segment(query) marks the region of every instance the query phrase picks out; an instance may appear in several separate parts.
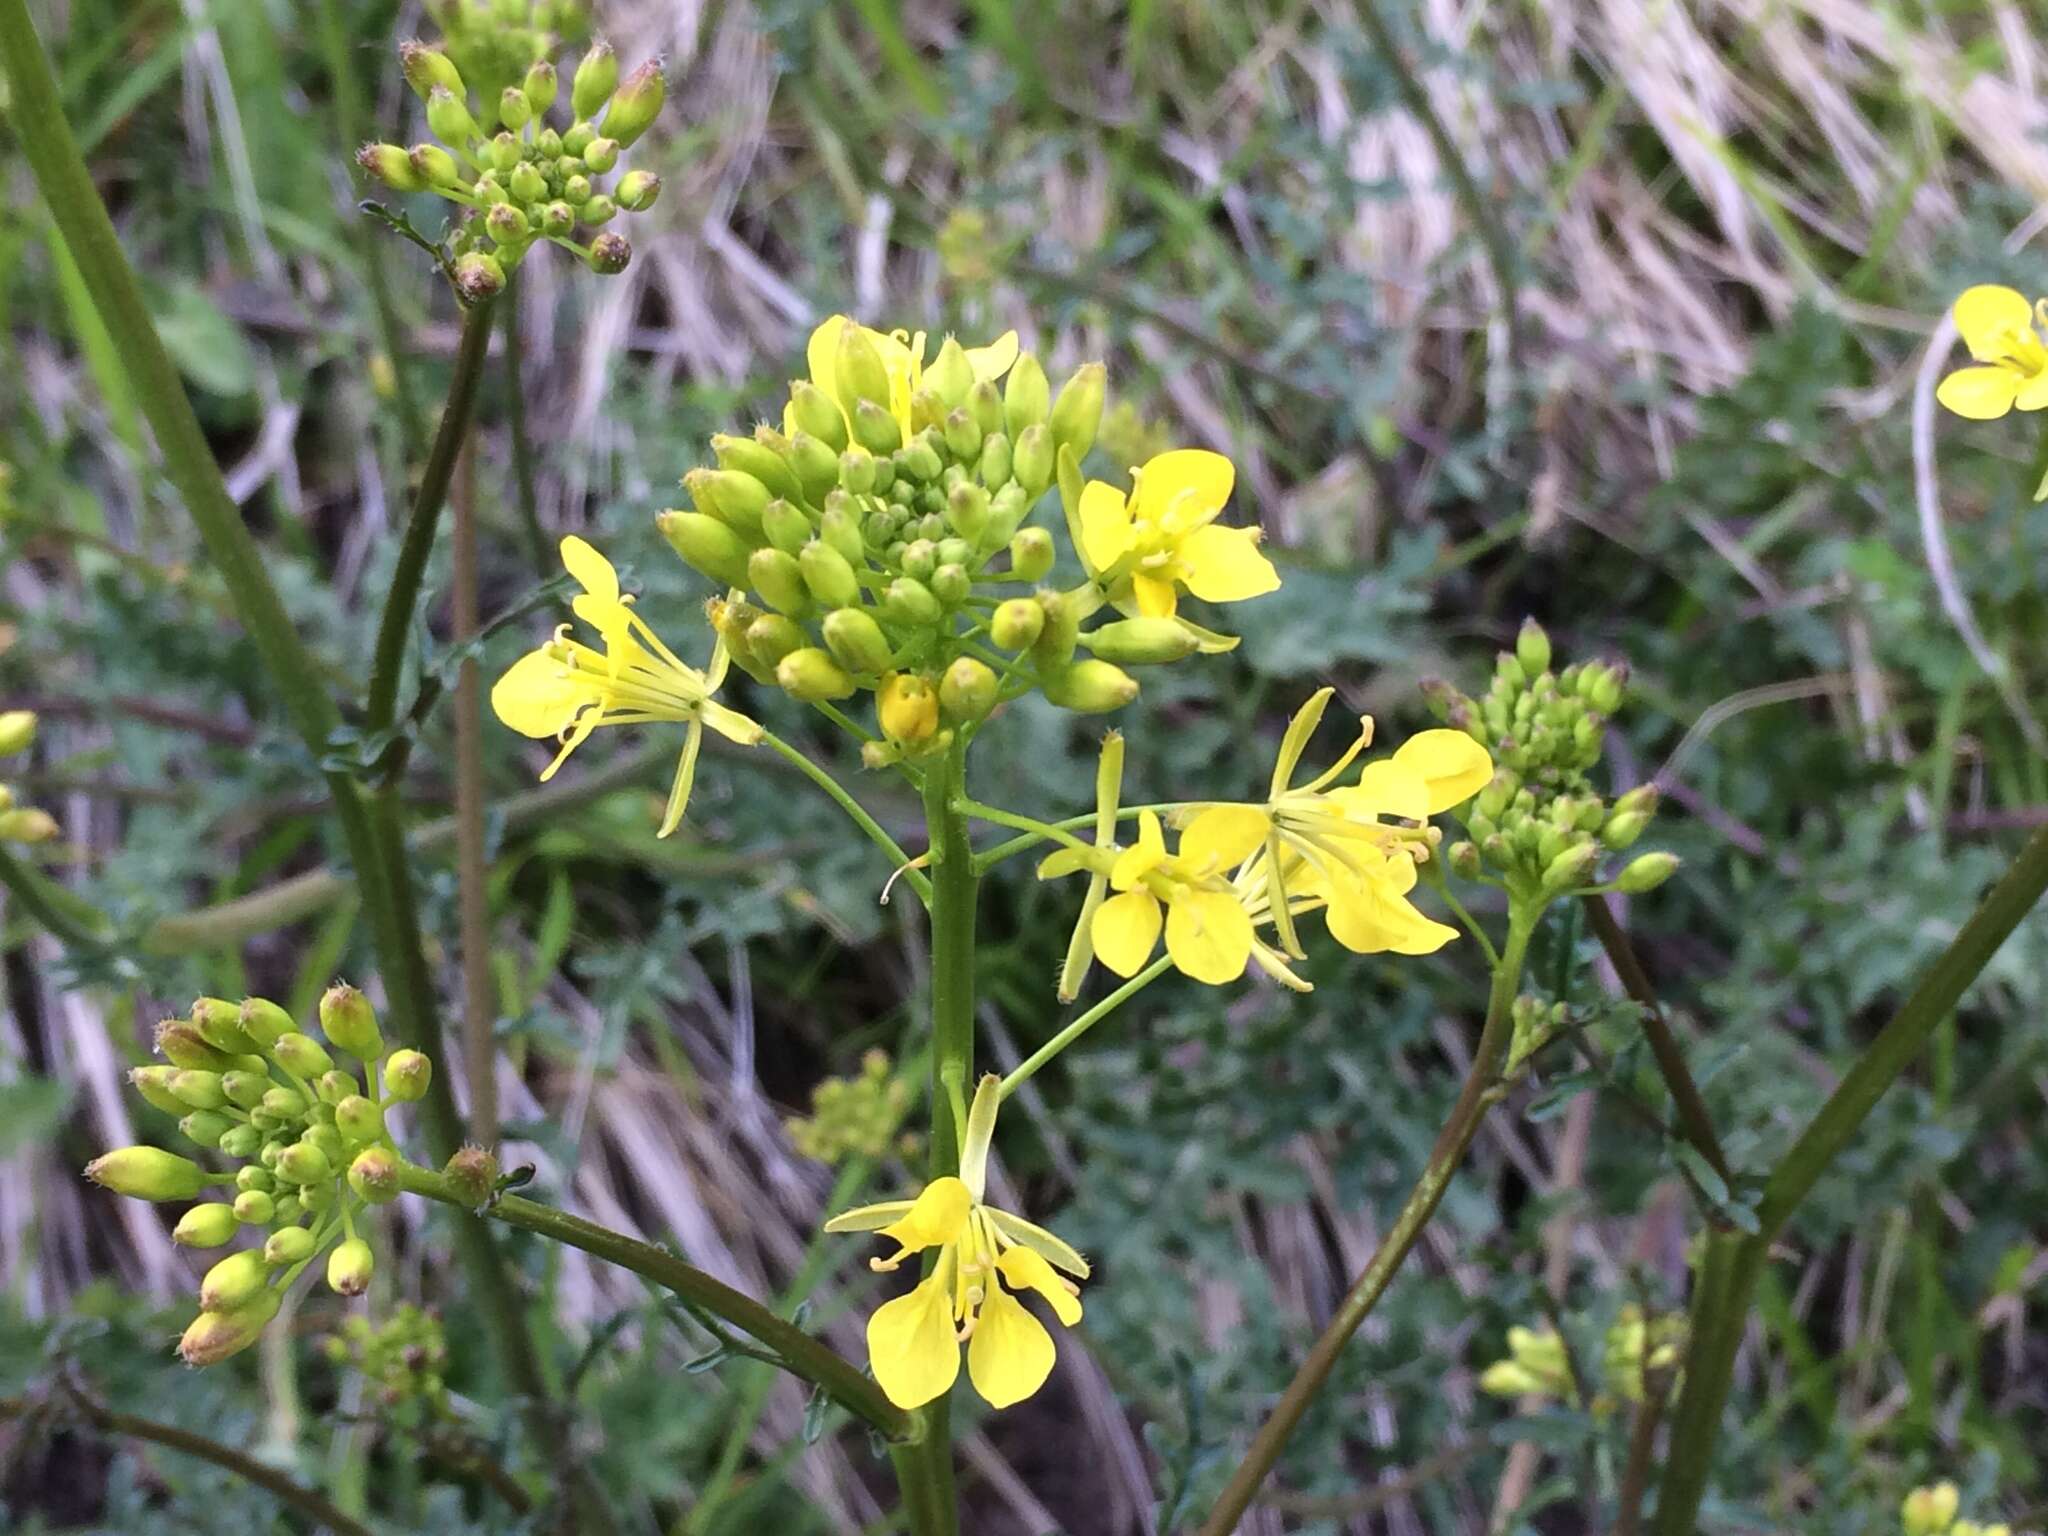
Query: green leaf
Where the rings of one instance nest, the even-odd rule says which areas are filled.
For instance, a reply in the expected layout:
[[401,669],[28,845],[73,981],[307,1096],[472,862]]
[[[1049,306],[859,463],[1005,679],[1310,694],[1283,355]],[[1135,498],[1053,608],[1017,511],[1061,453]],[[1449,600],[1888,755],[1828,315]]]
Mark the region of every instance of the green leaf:
[[180,282],[163,295],[154,320],[163,345],[187,380],[208,393],[233,400],[252,393],[255,374],[254,354],[243,332],[217,308],[209,297],[195,284]]

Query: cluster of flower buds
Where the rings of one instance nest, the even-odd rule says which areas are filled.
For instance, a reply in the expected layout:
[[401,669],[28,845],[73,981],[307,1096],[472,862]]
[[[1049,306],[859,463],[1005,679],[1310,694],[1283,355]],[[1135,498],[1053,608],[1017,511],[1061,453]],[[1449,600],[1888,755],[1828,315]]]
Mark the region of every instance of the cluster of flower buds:
[[1533,995],[1520,994],[1511,1006],[1512,1031],[1503,1076],[1512,1080],[1527,1062],[1564,1028],[1570,1016],[1567,1003],[1559,1001],[1546,1005]]
[[[1609,1414],[1620,1402],[1640,1403],[1648,1396],[1654,1377],[1677,1371],[1685,1339],[1685,1320],[1675,1313],[1647,1320],[1638,1305],[1624,1305],[1605,1335],[1599,1369],[1602,1389],[1586,1406],[1597,1415]],[[1572,1361],[1562,1336],[1549,1327],[1539,1330],[1516,1326],[1507,1331],[1508,1357],[1490,1364],[1480,1376],[1481,1389],[1496,1396],[1578,1400]],[[1668,1391],[1677,1385],[1674,1377],[1662,1383],[1659,1390]]]
[[782,427],[711,440],[718,467],[695,470],[683,480],[693,507],[662,513],[659,527],[684,561],[734,593],[711,604],[710,617],[737,666],[805,701],[835,701],[872,691],[883,738],[869,753],[872,762],[939,751],[1000,701],[1036,686],[1057,705],[1084,712],[1115,709],[1139,690],[1121,664],[1178,659],[1197,647],[1182,623],[1136,618],[1081,631],[1103,598],[1091,585],[1067,594],[1040,587],[1055,563],[1055,541],[1044,528],[1024,524],[1067,454],[1077,463],[1093,444],[1103,411],[1105,372],[1099,363],[1082,366],[1055,395],[1037,358],[1017,351],[1014,335],[971,351],[949,336],[926,364],[924,336],[885,335],[834,316],[811,338],[812,379],[793,382]]
[[507,272],[541,239],[570,250],[596,271],[616,274],[631,260],[630,243],[606,225],[621,213],[652,207],[661,186],[656,176],[622,168],[622,155],[657,118],[666,92],[659,65],[650,60],[621,80],[617,56],[602,40],[591,46],[576,68],[569,87],[570,123],[564,129],[547,121],[558,94],[557,71],[545,57],[533,59],[516,84],[505,85],[482,116],[472,101],[460,70],[448,54],[413,40],[400,49],[405,77],[424,101],[427,123],[435,140],[406,149],[393,143],[368,143],[356,157],[365,172],[401,192],[431,192],[469,211],[448,239],[456,287],[466,302],[479,302],[502,292]]
[[1486,746],[1499,767],[1492,782],[1475,797],[1464,814],[1469,839],[1448,850],[1452,868],[1470,878],[1492,877],[1531,897],[1546,899],[1599,890],[1638,894],[1654,889],[1673,874],[1679,861],[1666,851],[1640,854],[1602,883],[1602,860],[1630,849],[1646,830],[1657,808],[1658,792],[1648,784],[1608,802],[1594,789],[1588,773],[1600,761],[1607,719],[1621,706],[1626,682],[1626,664],[1578,663],[1553,673],[1550,637],[1531,619],[1522,626],[1514,651],[1501,652],[1492,685],[1477,701],[1436,680],[1425,685],[1425,694],[1437,716]]
[[[207,1366],[253,1344],[293,1281],[324,1252],[327,1284],[344,1296],[360,1295],[369,1285],[374,1257],[356,1222],[364,1207],[389,1202],[399,1194],[399,1156],[384,1118],[389,1104],[416,1102],[428,1092],[432,1063],[418,1051],[388,1051],[368,1000],[354,987],[336,985],[323,996],[318,1010],[326,1045],[296,1028],[287,1011],[266,999],[198,999],[187,1018],[163,1022],[155,1044],[165,1063],[135,1069],[130,1078],[145,1101],[176,1117],[186,1140],[237,1165],[223,1171],[158,1147],[139,1145],[108,1152],[87,1167],[87,1176],[122,1195],[156,1202],[193,1200],[218,1192],[185,1212],[172,1233],[176,1242],[197,1249],[227,1248],[247,1231],[264,1236],[260,1246],[241,1247],[212,1266],[200,1286],[200,1314],[184,1334],[179,1350],[189,1364]],[[337,1065],[329,1046],[362,1064],[363,1076]]]
[[340,1333],[328,1337],[323,1348],[329,1360],[336,1365],[350,1365],[362,1375],[387,1411],[418,1403],[433,1417],[444,1417],[449,1407],[444,1375],[448,1355],[443,1327],[437,1315],[406,1302],[380,1323],[358,1315],[347,1318]]
[[[46,842],[58,835],[60,828],[52,816],[41,808],[19,805],[11,788],[0,783],[0,842],[30,844]],[[34,743],[38,717],[30,710],[0,711],[0,756],[11,756],[25,751]]]
[[1953,1482],[1945,1480],[1934,1485],[1917,1488],[1908,1494],[1901,1507],[1902,1536],[2011,1536],[2011,1527],[2005,1523],[1983,1524],[1969,1520],[1959,1520],[1960,1492]]
[[910,1085],[894,1074],[888,1053],[874,1048],[863,1055],[860,1074],[850,1078],[826,1078],[812,1091],[812,1116],[792,1118],[785,1123],[793,1144],[801,1154],[834,1166],[851,1158],[880,1159],[893,1150],[902,1151],[897,1135],[910,1106]]
[[588,0],[428,0],[426,10],[442,34],[442,45],[476,94],[478,123],[490,132],[499,125],[499,105],[506,87],[519,86],[533,61],[554,58],[563,47],[586,43],[592,30]]

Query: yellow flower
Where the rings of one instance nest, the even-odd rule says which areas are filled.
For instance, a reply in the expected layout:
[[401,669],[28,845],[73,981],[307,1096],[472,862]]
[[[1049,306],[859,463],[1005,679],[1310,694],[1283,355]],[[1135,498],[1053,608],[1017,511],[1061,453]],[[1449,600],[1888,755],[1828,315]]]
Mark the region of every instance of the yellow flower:
[[898,1252],[869,1262],[877,1272],[892,1272],[913,1254],[938,1248],[937,1263],[912,1292],[882,1304],[870,1318],[867,1333],[873,1376],[896,1406],[912,1410],[945,1395],[957,1380],[962,1342],[966,1343],[968,1374],[980,1396],[999,1409],[1035,1394],[1052,1369],[1056,1353],[1052,1335],[1018,1299],[1029,1290],[1047,1301],[1061,1325],[1073,1326],[1083,1317],[1076,1284],[1091,1272],[1084,1258],[1055,1234],[985,1203],[987,1161],[1000,1099],[998,1078],[983,1077],[968,1115],[958,1176],[933,1179],[915,1199],[887,1202],[850,1210],[826,1222],[826,1232],[871,1231],[898,1244]]
[[1945,1536],[1955,1521],[1959,1508],[1960,1494],[1954,1482],[1944,1481],[1937,1484],[1913,1489],[1901,1506],[1901,1521],[1905,1536]]
[[[889,379],[890,395],[888,406],[906,441],[913,435],[911,399],[922,384],[927,340],[926,332],[883,332],[859,325],[880,355]],[[839,386],[837,362],[841,329],[852,323],[846,316],[834,314],[814,329],[807,344],[807,361],[812,382],[846,414],[850,428],[854,395]],[[986,346],[964,349],[976,382],[998,380],[1009,370],[1019,354],[1018,335],[1013,329]],[[792,412],[786,412],[785,431],[793,436],[797,428]]]
[[1955,325],[1977,366],[1962,368],[1944,377],[1937,390],[1937,399],[1954,413],[1973,420],[1994,420],[2016,408],[2027,412],[2048,407],[2048,347],[2043,344],[2041,332],[2048,329],[2048,301],[2032,307],[2021,293],[2001,285],[1977,285],[1963,291],[1952,308]]
[[1279,574],[1257,548],[1260,530],[1215,525],[1232,489],[1235,471],[1227,457],[1204,450],[1175,450],[1157,455],[1134,472],[1135,484],[1129,498],[1107,483],[1090,481],[1081,491],[1078,516],[1078,544],[1090,574],[1104,581],[1111,598],[1145,616],[1164,617],[1175,615],[1180,587],[1209,602],[1243,601],[1278,589]]
[[1490,1365],[1479,1377],[1480,1388],[1492,1395],[1512,1397],[1531,1396],[1562,1398],[1572,1393],[1572,1374],[1562,1338],[1552,1329],[1535,1330],[1515,1325],[1507,1333],[1509,1356]]
[[764,732],[756,722],[711,699],[727,672],[727,654],[722,642],[715,647],[708,671],[702,673],[680,661],[633,610],[630,597],[621,595],[615,569],[592,545],[572,535],[561,542],[564,565],[585,590],[572,604],[574,614],[600,634],[602,650],[569,639],[567,624],[546,644],[520,658],[497,682],[491,694],[494,711],[505,725],[534,739],[560,739],[561,750],[540,777],[549,780],[573,751],[599,726],[667,721],[687,722],[689,729],[659,834],[666,838],[683,819],[705,725],[744,746],[759,743]]

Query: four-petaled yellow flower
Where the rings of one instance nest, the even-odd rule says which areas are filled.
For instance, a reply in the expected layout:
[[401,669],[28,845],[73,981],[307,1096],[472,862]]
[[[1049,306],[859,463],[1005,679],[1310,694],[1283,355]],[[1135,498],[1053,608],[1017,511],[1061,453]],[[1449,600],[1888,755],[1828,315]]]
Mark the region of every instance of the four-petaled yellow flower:
[[1227,457],[1205,450],[1174,450],[1158,455],[1134,472],[1135,486],[1128,497],[1109,484],[1089,481],[1079,499],[1077,539],[1090,574],[1104,581],[1111,599],[1143,616],[1173,617],[1181,587],[1207,602],[1241,601],[1276,590],[1281,582],[1272,564],[1258,551],[1259,529],[1218,526],[1215,521],[1234,487],[1234,469]]
[[[926,332],[882,332],[869,327],[857,326],[876,347],[888,376],[890,396],[887,406],[906,440],[913,435],[911,398],[922,385],[927,343]],[[836,313],[817,326],[808,340],[806,354],[812,383],[847,414],[849,426],[855,398],[850,389],[841,389],[837,366],[841,329],[856,322]],[[1000,380],[1015,362],[1020,351],[1018,335],[1013,329],[986,346],[964,348],[976,382]],[[786,413],[785,430],[794,435],[796,428],[792,410]]]
[[958,1379],[961,1342],[966,1343],[969,1378],[983,1398],[999,1409],[1032,1396],[1048,1377],[1057,1354],[1052,1336],[1018,1298],[1030,1290],[1048,1302],[1061,1325],[1074,1326],[1083,1316],[1076,1283],[1089,1276],[1089,1266],[1078,1252],[1049,1231],[985,1203],[988,1154],[1000,1101],[999,1081],[992,1075],[982,1078],[967,1117],[958,1177],[937,1177],[913,1200],[885,1202],[848,1211],[824,1224],[827,1232],[871,1231],[898,1244],[898,1252],[870,1263],[879,1272],[893,1271],[912,1255],[937,1248],[937,1262],[913,1291],[883,1304],[870,1318],[867,1331],[872,1373],[892,1403],[911,1410],[946,1394]]
[[2000,285],[1977,285],[1965,290],[1953,304],[1953,317],[1957,330],[1977,365],[1948,373],[1937,389],[1937,400],[1956,414],[1975,420],[1996,420],[2014,409],[2032,411],[2048,407],[2048,349],[2041,336],[2048,331],[2048,300],[2032,306],[2020,292]]
[[722,642],[715,647],[709,669],[703,673],[683,663],[633,611],[630,597],[621,594],[615,569],[590,543],[571,535],[560,546],[564,565],[585,590],[571,604],[574,614],[600,634],[602,650],[569,639],[567,624],[546,644],[520,658],[496,683],[491,695],[494,711],[507,726],[534,739],[559,739],[562,748],[540,777],[549,780],[573,751],[599,726],[667,721],[686,722],[689,729],[659,833],[666,838],[684,818],[705,725],[736,742],[752,746],[763,738],[762,726],[711,698],[727,672],[727,655]]

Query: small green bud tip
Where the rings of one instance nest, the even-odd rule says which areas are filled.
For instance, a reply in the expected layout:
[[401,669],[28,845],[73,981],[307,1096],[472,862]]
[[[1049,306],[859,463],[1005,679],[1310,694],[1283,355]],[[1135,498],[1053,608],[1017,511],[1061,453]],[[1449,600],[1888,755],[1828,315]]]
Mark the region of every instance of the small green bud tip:
[[1080,661],[1046,677],[1044,687],[1045,696],[1057,706],[1079,713],[1111,712],[1132,702],[1140,692],[1138,682],[1114,664],[1098,658]]
[[402,71],[409,85],[422,100],[428,100],[436,89],[444,90],[458,97],[465,93],[465,85],[459,72],[448,56],[416,39],[401,42],[399,50]]
[[1545,896],[1554,896],[1573,890],[1586,882],[1601,852],[1597,845],[1588,842],[1566,847],[1551,858],[1544,868],[1541,885]]
[[496,257],[482,252],[472,251],[461,256],[455,263],[454,283],[458,296],[464,304],[473,306],[493,299],[504,290],[506,279],[503,266]]
[[1640,855],[1624,868],[1616,881],[1616,888],[1624,894],[1637,895],[1651,892],[1669,880],[1679,867],[1681,862],[1677,856],[1668,852],[1658,851]]
[[1045,424],[1051,407],[1050,385],[1041,364],[1034,354],[1026,352],[1017,358],[1006,379],[1003,400],[1005,429],[1014,443],[1028,427]]
[[424,142],[414,146],[408,157],[418,177],[426,186],[439,189],[457,188],[462,180],[461,168],[453,156],[439,145]]
[[496,1195],[500,1169],[498,1159],[490,1150],[471,1143],[463,1147],[447,1161],[443,1171],[457,1197],[473,1209],[480,1209]]
[[516,86],[506,86],[500,94],[498,118],[505,128],[515,132],[525,126],[533,118],[533,107],[531,101],[522,89]]
[[140,1096],[153,1107],[175,1116],[182,1116],[187,1110],[187,1105],[171,1090],[171,1080],[180,1069],[168,1066],[146,1066],[131,1070],[129,1075],[131,1084]]
[[574,118],[585,122],[596,117],[618,85],[619,69],[616,53],[607,41],[600,39],[594,42],[579,63],[571,81],[571,106]]
[[834,659],[849,671],[858,674],[878,674],[888,670],[892,663],[891,647],[875,619],[864,610],[856,607],[844,607],[827,614],[821,626],[828,647]]
[[285,1070],[303,1079],[316,1078],[334,1067],[333,1059],[327,1050],[309,1036],[292,1030],[280,1036],[270,1047],[270,1054]]
[[1070,449],[1077,462],[1085,458],[1095,440],[1102,416],[1106,389],[1106,367],[1099,362],[1082,365],[1063,387],[1053,406],[1049,425],[1055,449]]
[[854,680],[826,651],[815,647],[802,647],[783,657],[776,667],[776,682],[791,696],[804,702],[845,699],[855,691]]
[[[841,404],[854,412],[859,402],[867,402],[887,417],[891,398],[891,387],[887,369],[867,330],[859,324],[845,324],[840,329],[835,360],[834,376]],[[874,452],[893,451],[893,447],[880,449],[872,443],[865,443]],[[893,416],[888,416],[891,426],[895,425]]]
[[231,1070],[235,1064],[229,1055],[218,1050],[206,1042],[189,1022],[184,1020],[166,1020],[158,1026],[155,1041],[157,1051],[175,1067],[215,1071]]
[[276,1216],[276,1202],[272,1193],[254,1188],[239,1192],[230,1209],[238,1223],[254,1226],[268,1226]]
[[359,1153],[350,1165],[347,1176],[350,1187],[361,1198],[374,1205],[389,1203],[400,1193],[399,1165],[395,1155],[388,1147],[372,1146]]
[[530,66],[519,88],[536,117],[546,113],[555,101],[559,86],[558,75],[552,63],[541,59]]
[[748,585],[749,550],[736,534],[716,518],[705,513],[671,509],[658,514],[657,527],[678,555],[689,565],[721,585],[744,587]]
[[86,1176],[114,1193],[137,1199],[156,1202],[192,1199],[218,1180],[190,1159],[151,1146],[132,1146],[107,1152],[86,1166]]
[[430,130],[441,143],[452,148],[463,148],[481,136],[481,132],[466,103],[455,92],[437,86],[427,97],[426,117]]
[[1017,580],[1031,582],[1042,580],[1051,570],[1057,551],[1050,531],[1042,528],[1028,528],[1019,531],[1010,541],[1011,575]]
[[198,1368],[220,1363],[244,1350],[254,1343],[281,1304],[281,1294],[265,1287],[241,1306],[229,1311],[203,1311],[187,1329],[180,1340],[179,1353],[186,1364]]
[[171,1094],[189,1110],[217,1110],[228,1102],[224,1087],[225,1075],[194,1069],[177,1069],[168,1081]]
[[399,192],[410,193],[425,190],[429,183],[414,165],[409,152],[399,145],[385,143],[367,143],[360,148],[356,157],[357,164],[364,174]]
[[1016,651],[1027,649],[1037,640],[1045,625],[1045,609],[1034,599],[1016,598],[1005,601],[998,606],[991,617],[990,637],[1002,649]]
[[1160,664],[1184,659],[1198,648],[1199,641],[1187,628],[1171,618],[1138,617],[1109,623],[1083,635],[1080,641],[1101,659],[1127,665]]
[[1462,840],[1451,845],[1447,855],[1449,866],[1455,874],[1466,879],[1476,879],[1481,872],[1482,863],[1479,851],[1474,843]]
[[[650,172],[635,170],[624,175],[617,184],[613,196],[619,207],[631,212],[642,212],[654,207],[663,184],[659,177]],[[844,431],[843,422],[839,433],[843,441]]]
[[650,60],[629,73],[613,95],[603,123],[605,134],[623,146],[630,146],[651,126],[659,114],[665,99],[665,81],[659,62]]
[[432,1079],[432,1065],[429,1059],[419,1052],[410,1049],[393,1052],[384,1065],[384,1080],[386,1091],[392,1098],[402,1102],[417,1102],[426,1096]]
[[329,1158],[316,1142],[307,1138],[285,1147],[277,1157],[274,1170],[278,1178],[288,1183],[303,1186],[317,1184],[330,1177],[332,1170]]
[[234,1238],[239,1226],[235,1207],[226,1203],[212,1202],[193,1206],[181,1218],[172,1231],[173,1240],[183,1246],[202,1249],[222,1247]]
[[630,262],[632,253],[630,243],[622,236],[612,231],[601,232],[592,242],[587,261],[593,271],[606,275],[614,275],[625,270]]
[[384,1042],[373,1009],[365,995],[358,989],[345,983],[338,983],[324,992],[319,1005],[319,1017],[322,1030],[333,1045],[366,1063],[384,1055]]
[[374,1255],[367,1241],[361,1238],[352,1238],[338,1245],[329,1257],[326,1273],[327,1283],[337,1294],[347,1297],[359,1296],[368,1289],[374,1270]]
[[493,205],[484,216],[486,232],[495,243],[501,246],[515,246],[526,240],[530,232],[529,220],[521,209],[508,202]]
[[256,1296],[266,1283],[270,1266],[263,1251],[245,1248],[217,1262],[202,1279],[198,1300],[203,1311],[228,1311],[239,1307]]
[[979,720],[993,707],[998,693],[998,680],[993,670],[976,658],[963,656],[955,659],[948,667],[941,680],[939,691],[941,707],[948,718],[963,723]]
[[383,1112],[379,1106],[363,1096],[351,1095],[340,1100],[334,1107],[336,1128],[344,1143],[350,1145],[359,1145],[382,1138],[385,1128]]
[[258,1050],[268,1049],[280,1037],[294,1028],[290,1015],[279,1005],[266,999],[252,997],[244,1000],[238,1011],[238,1020],[241,1028],[255,1043]]
[[1517,638],[1515,653],[1519,665],[1532,678],[1549,670],[1552,656],[1552,647],[1547,633],[1532,617],[1524,621]]
[[259,1047],[259,1042],[240,1026],[240,1006],[217,998],[201,997],[192,1004],[190,1020],[203,1039],[219,1050],[230,1055],[253,1054]]
[[270,1266],[287,1267],[304,1261],[312,1256],[316,1247],[316,1240],[311,1230],[301,1226],[285,1226],[272,1233],[262,1249],[262,1258]]

